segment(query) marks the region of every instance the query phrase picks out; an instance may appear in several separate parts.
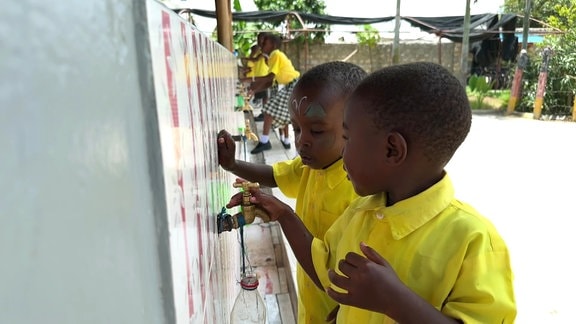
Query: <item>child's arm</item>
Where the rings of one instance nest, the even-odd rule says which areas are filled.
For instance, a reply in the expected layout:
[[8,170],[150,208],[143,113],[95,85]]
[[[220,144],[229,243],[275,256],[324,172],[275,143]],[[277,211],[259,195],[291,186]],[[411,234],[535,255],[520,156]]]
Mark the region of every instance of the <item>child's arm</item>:
[[225,130],[221,130],[218,135],[217,139],[218,155],[218,161],[220,166],[227,171],[231,172],[237,176],[252,182],[259,182],[261,185],[269,187],[277,187],[277,186],[273,173],[273,169],[271,165],[252,163],[235,159],[235,143],[231,135]]
[[274,77],[275,77],[274,73],[269,73],[268,75],[264,76],[250,77],[240,78],[240,82],[251,82],[250,88],[248,89],[254,93],[256,93],[265,90],[273,85]]
[[361,242],[360,248],[364,256],[351,252],[347,254],[345,259],[339,261],[338,267],[344,276],[339,275],[333,270],[329,270],[329,278],[332,283],[348,292],[340,293],[329,287],[327,291],[328,295],[339,303],[382,313],[400,323],[458,323],[460,322],[443,314],[401,282],[388,262],[374,250]]
[[[272,195],[266,194],[257,189],[251,189],[252,196],[251,203],[255,204],[259,208],[264,210],[270,216],[270,220],[279,222],[286,237],[298,261],[301,266],[318,287],[323,288],[317,275],[313,264],[311,250],[313,235],[307,229],[299,217],[294,212],[291,207],[281,201]],[[230,201],[226,207],[229,208],[240,205],[242,201],[242,193],[238,193],[232,197]]]

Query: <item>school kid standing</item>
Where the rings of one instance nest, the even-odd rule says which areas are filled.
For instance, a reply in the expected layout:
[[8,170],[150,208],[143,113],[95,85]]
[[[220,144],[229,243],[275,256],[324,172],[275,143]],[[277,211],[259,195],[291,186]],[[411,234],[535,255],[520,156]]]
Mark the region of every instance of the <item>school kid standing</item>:
[[[342,213],[351,201],[357,197],[350,182],[346,178],[341,155],[344,142],[342,129],[343,111],[346,100],[354,88],[366,75],[362,69],[354,64],[342,62],[329,62],[314,67],[305,73],[296,84],[288,105],[295,136],[295,144],[299,154],[295,159],[276,163],[272,166],[235,160],[235,144],[228,132],[221,131],[218,138],[218,156],[220,165],[225,169],[244,179],[257,182],[268,187],[278,187],[286,197],[296,198],[296,209],[312,236],[322,238],[329,227]],[[298,324],[324,323],[327,316],[338,305],[324,291],[318,288],[298,264],[297,271],[298,299]]]
[[[262,53],[261,48],[263,45],[264,40],[267,33],[265,32],[260,32],[257,36],[257,44],[251,47],[251,52],[249,56],[246,60],[246,65],[249,69],[245,76],[247,78],[251,78],[254,82],[256,77],[265,76],[269,73],[269,68],[267,63],[268,59],[268,56]],[[254,100],[262,100],[262,104],[264,105],[267,103],[269,96],[269,89],[267,88],[254,94]]]
[[[250,90],[257,93],[274,85],[274,84],[283,85],[283,88],[270,98],[268,102],[263,106],[262,111],[264,115],[264,122],[261,136],[259,136],[259,142],[251,152],[253,155],[271,149],[271,144],[269,141],[269,136],[271,128],[280,128],[280,139],[282,144],[285,149],[290,149],[290,144],[288,126],[290,119],[290,115],[288,109],[288,100],[294,86],[301,73],[295,69],[290,59],[280,50],[281,42],[281,37],[275,34],[269,33],[264,36],[263,44],[261,49],[263,54],[268,56],[268,75],[254,78],[251,83]],[[245,83],[252,79],[247,78],[242,80]]]
[[[471,112],[465,91],[457,79],[441,66],[433,63],[412,63],[384,68],[368,76],[354,91],[345,110],[343,129],[346,141],[343,152],[344,166],[356,192],[360,195],[335,222],[322,239],[313,237],[290,207],[274,197],[253,189],[251,201],[279,222],[300,264],[318,286],[323,287],[332,298],[340,303],[336,323],[514,323],[516,310],[508,248],[492,223],[471,206],[455,198],[454,188],[444,168],[469,132],[471,124]],[[241,198],[235,194],[227,207],[239,205]]]

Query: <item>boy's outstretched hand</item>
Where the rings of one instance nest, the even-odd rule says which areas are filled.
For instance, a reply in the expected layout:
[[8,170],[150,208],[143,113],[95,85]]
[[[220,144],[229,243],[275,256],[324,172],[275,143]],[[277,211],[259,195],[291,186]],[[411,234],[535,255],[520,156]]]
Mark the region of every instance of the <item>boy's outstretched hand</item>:
[[382,313],[387,313],[405,287],[396,274],[390,265],[383,257],[370,247],[363,243],[360,243],[360,248],[365,257],[353,252],[348,253],[345,259],[339,261],[338,267],[344,276],[337,274],[334,270],[330,270],[328,275],[331,282],[337,286],[348,291],[343,293],[337,292],[329,286],[326,291],[329,296],[339,303]]
[[[288,205],[284,203],[272,195],[264,193],[260,190],[256,188],[252,188],[250,191],[252,195],[250,202],[266,212],[270,216],[270,221],[274,221],[278,220],[278,218],[287,213],[293,213],[292,208]],[[230,202],[226,206],[226,208],[231,208],[235,206],[239,206],[242,202],[242,192],[239,192],[231,197]],[[241,179],[237,179],[237,182],[243,180]]]
[[235,151],[236,149],[234,140],[231,135],[225,130],[221,130],[218,134],[217,138],[218,160],[219,165],[224,169],[228,171],[232,170],[236,167]]

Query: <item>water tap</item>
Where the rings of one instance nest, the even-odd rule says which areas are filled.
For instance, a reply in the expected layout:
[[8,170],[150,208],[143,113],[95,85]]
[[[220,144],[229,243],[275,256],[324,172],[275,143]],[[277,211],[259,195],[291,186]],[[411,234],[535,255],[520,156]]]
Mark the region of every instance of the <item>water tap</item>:
[[254,221],[255,217],[259,217],[265,222],[269,222],[270,218],[268,214],[263,210],[257,207],[250,202],[251,195],[250,190],[252,188],[259,188],[259,183],[253,182],[244,181],[239,183],[238,182],[233,184],[233,187],[239,188],[243,188],[241,208],[244,219],[245,224],[249,224]]
[[257,135],[253,132],[252,131],[250,126],[250,122],[247,118],[245,121],[245,125],[244,134],[247,139],[255,141],[259,141],[259,139]]
[[249,90],[249,84],[242,83],[242,86],[241,95],[243,98],[244,104],[242,108],[243,113],[244,112],[253,111],[253,107],[250,105],[250,101],[252,97]]
[[259,183],[246,181],[239,183],[234,183],[232,187],[243,188],[241,208],[241,213],[234,215],[226,214],[226,208],[223,207],[220,213],[219,212],[216,219],[217,223],[217,227],[218,235],[224,231],[230,231],[233,229],[237,229],[242,226],[253,223],[256,217],[261,218],[266,223],[270,221],[270,217],[267,213],[250,202],[251,194],[249,190],[251,188],[259,188]]

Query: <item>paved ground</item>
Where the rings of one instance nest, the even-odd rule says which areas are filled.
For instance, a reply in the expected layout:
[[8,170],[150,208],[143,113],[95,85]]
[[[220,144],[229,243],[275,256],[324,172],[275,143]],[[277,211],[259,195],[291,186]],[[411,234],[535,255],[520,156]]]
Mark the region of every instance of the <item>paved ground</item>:
[[[515,289],[518,307],[517,323],[576,323],[575,301],[576,279],[572,268],[576,245],[576,232],[571,227],[576,211],[573,203],[576,197],[576,123],[569,122],[535,121],[530,119],[489,115],[475,115],[470,135],[447,167],[456,188],[457,197],[471,204],[493,221],[509,245],[515,277]],[[273,135],[272,140],[273,150],[264,152],[264,162],[269,163],[296,156],[294,148],[285,151]],[[289,202],[279,191],[274,190],[275,194]]]
[[539,121],[514,117],[488,116],[474,116],[471,134],[447,168],[455,183],[459,198],[472,204],[494,222],[509,245],[515,277],[515,289],[518,307],[517,323],[576,323],[575,303],[576,279],[572,267],[576,244],[576,234],[571,225],[576,212],[574,201],[576,197],[576,123],[566,122]]

